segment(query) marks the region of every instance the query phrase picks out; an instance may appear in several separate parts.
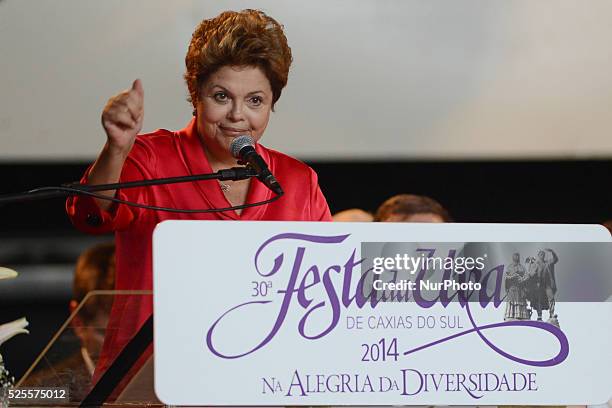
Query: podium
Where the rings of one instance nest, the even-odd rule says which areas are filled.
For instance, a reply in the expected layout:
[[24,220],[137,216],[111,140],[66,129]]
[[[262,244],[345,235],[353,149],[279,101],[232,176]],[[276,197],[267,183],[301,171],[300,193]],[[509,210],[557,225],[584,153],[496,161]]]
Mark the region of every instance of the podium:
[[[67,405],[152,406],[167,404],[174,406],[297,406],[481,405],[557,405],[605,402],[611,394],[606,370],[612,363],[606,347],[612,339],[609,321],[611,314],[610,234],[597,226],[571,225],[431,224],[169,221],[159,224],[154,235],[154,292],[92,292],[66,323],[17,386],[72,387]],[[365,293],[365,287],[374,286],[376,258],[393,259],[396,254],[419,254],[425,250],[454,259],[486,257],[483,268],[470,267],[474,280],[493,275],[498,297],[471,292],[461,303],[461,290],[443,292],[454,299],[446,302],[440,291],[430,297],[425,293],[402,302],[395,287]],[[105,297],[114,303],[131,296],[134,304],[153,301],[155,311],[101,376],[92,376],[91,366],[82,356],[82,328],[107,337],[119,327],[83,324],[87,302],[99,303]],[[558,286],[555,321],[547,314],[541,322],[534,310],[528,318],[506,316],[504,274],[514,252],[537,257],[543,249],[557,253],[556,277]],[[497,383],[495,392],[488,390],[494,377],[514,380],[515,391],[507,392]],[[462,375],[482,383],[461,392],[453,391]],[[589,273],[584,290],[572,288],[574,272]],[[433,280],[447,272],[445,267],[412,276]],[[563,387],[569,372],[575,380],[575,392]],[[81,361],[67,372],[61,367],[74,360]],[[461,282],[455,263],[452,279]],[[95,352],[89,356],[96,367]],[[149,354],[155,337],[154,355]],[[552,262],[545,254],[541,262]]]

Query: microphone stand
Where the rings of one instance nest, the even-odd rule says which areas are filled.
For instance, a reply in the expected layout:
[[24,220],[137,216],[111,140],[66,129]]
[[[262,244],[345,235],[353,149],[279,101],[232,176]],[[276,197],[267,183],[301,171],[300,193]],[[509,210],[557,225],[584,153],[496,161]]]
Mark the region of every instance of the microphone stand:
[[39,188],[19,193],[0,195],[0,205],[3,204],[57,198],[75,195],[80,193],[75,192],[64,191],[61,187],[74,189],[86,192],[92,192],[148,186],[198,181],[215,179],[223,181],[228,180],[236,181],[258,176],[257,172],[249,166],[245,167],[235,167],[220,170],[214,173],[201,174],[195,175],[143,180],[129,182],[92,185],[83,185],[78,182],[63,184],[59,187],[47,187]]

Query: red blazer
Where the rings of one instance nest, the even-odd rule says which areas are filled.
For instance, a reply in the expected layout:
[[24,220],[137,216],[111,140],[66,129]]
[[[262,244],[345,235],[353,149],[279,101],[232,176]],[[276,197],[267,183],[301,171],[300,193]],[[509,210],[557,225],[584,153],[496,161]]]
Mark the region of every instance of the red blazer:
[[[304,163],[281,153],[257,144],[256,149],[268,164],[270,169],[286,192],[280,199],[270,204],[243,209],[240,216],[233,211],[220,213],[184,214],[141,209],[121,204],[112,206],[109,211],[102,211],[92,197],[78,196],[69,198],[66,204],[67,212],[73,224],[79,229],[88,233],[100,233],[115,232],[117,269],[115,288],[119,290],[152,290],[152,231],[160,221],[171,219],[226,220],[262,220],[331,221],[331,215],[326,201],[318,185],[316,173]],[[161,130],[138,136],[122,170],[120,182],[206,173],[212,172],[196,129],[196,123],[194,118],[186,128],[176,132]],[[231,207],[216,180],[118,190],[116,197],[122,199],[150,205],[177,208],[199,209]],[[104,371],[120,351],[152,313],[152,296],[139,297],[120,297],[115,300],[107,329],[102,355],[96,369],[96,378]],[[251,182],[246,203],[257,202],[273,198],[273,193],[255,178]],[[83,184],[87,180],[89,168],[82,179]]]

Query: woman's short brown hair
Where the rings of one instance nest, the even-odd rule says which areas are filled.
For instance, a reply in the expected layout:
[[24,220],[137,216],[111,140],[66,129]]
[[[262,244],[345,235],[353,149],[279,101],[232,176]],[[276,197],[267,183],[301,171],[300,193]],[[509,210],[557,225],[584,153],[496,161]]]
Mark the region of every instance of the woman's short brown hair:
[[214,18],[203,20],[196,29],[193,34],[185,60],[186,66],[186,72],[184,76],[190,93],[190,100],[194,106],[199,99],[199,94],[201,87],[210,75],[223,66],[256,66],[261,68],[269,80],[273,94],[273,100],[272,107],[279,98],[282,90],[287,83],[289,68],[292,61],[291,49],[288,45],[282,26],[277,21],[258,10],[247,9],[239,12],[227,11]]

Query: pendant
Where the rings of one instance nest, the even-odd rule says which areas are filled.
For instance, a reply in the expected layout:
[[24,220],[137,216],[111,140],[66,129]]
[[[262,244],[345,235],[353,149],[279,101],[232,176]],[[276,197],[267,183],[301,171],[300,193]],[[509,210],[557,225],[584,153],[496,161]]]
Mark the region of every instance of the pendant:
[[228,192],[230,189],[230,185],[223,183],[220,181],[219,182],[220,186],[222,191],[224,192]]

